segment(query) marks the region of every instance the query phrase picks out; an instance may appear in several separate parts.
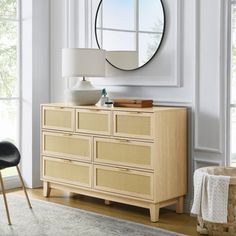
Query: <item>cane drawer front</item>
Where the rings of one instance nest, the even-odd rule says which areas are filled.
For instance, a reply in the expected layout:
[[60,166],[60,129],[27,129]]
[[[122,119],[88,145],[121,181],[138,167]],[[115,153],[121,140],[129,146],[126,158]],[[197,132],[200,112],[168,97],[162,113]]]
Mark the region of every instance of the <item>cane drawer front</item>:
[[115,164],[133,167],[153,169],[154,150],[153,143],[133,141],[129,140],[100,138],[94,138],[94,158],[95,162]]
[[138,171],[133,171],[133,170],[109,167],[94,165],[94,188],[100,190],[111,192],[128,196],[131,196],[146,199],[153,199],[153,173],[142,172]]
[[114,128],[113,126],[115,136],[131,137],[135,138],[152,139],[154,138],[154,114],[152,113],[138,112],[125,112],[115,111],[113,116],[114,122]]
[[52,180],[59,182],[63,182],[69,184],[88,187],[91,187],[91,182],[92,168],[91,164],[83,163],[78,162],[48,157],[43,156],[43,178],[47,180]]
[[42,111],[42,128],[57,130],[68,131],[74,131],[74,121],[75,111],[73,108],[57,107],[48,107],[43,106]]
[[64,157],[69,157],[74,159],[85,160],[91,160],[92,138],[90,137],[68,134],[48,132],[43,132],[42,135],[43,140],[42,142],[43,154],[48,155],[54,155]]
[[76,109],[76,132],[80,132],[96,134],[102,134],[109,135],[111,134],[111,130],[110,125],[111,124],[110,111],[108,111],[97,109],[90,109],[92,110],[86,109]]

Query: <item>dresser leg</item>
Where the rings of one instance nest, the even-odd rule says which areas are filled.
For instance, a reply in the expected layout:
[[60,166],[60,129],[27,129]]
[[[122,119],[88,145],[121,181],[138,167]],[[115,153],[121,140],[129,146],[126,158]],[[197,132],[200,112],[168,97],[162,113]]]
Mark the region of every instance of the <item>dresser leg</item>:
[[44,180],[43,185],[43,196],[45,197],[49,197],[51,189],[49,186],[49,182],[45,182]]
[[159,211],[160,209],[159,204],[151,204],[150,207],[150,217],[152,222],[156,222],[159,221]]
[[183,213],[184,201],[184,197],[182,196],[178,198],[178,202],[176,204],[176,213],[180,213],[179,214]]

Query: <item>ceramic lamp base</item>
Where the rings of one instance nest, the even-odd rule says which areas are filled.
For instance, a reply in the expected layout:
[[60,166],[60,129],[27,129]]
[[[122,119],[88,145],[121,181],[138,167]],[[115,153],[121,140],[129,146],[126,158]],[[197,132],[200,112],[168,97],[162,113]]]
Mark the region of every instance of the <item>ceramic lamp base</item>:
[[67,102],[72,104],[75,105],[94,105],[98,102],[101,97],[102,93],[102,91],[101,89],[85,90],[76,90],[72,89],[66,91],[66,98]]
[[102,91],[101,89],[97,89],[92,85],[90,81],[85,80],[85,77],[83,77],[83,80],[77,82],[77,84],[71,89],[66,90],[66,99],[67,103],[70,103],[74,105],[94,105],[98,102],[102,95]]

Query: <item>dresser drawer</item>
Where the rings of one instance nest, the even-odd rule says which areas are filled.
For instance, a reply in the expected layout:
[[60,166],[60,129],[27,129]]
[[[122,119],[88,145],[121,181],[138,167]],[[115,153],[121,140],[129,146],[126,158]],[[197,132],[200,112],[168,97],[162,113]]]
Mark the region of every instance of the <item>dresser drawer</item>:
[[135,141],[125,140],[112,139],[98,138],[94,138],[94,158],[95,162],[115,164],[128,166],[144,168],[153,169],[153,165],[154,151],[153,143],[148,143]]
[[83,109],[76,109],[76,132],[81,132],[97,134],[105,134],[110,135],[111,132],[110,111],[106,111],[98,109],[93,109],[89,110]]
[[43,132],[42,135],[42,150],[43,154],[48,155],[55,155],[64,157],[68,157],[76,159],[89,160],[91,160],[92,138],[90,137],[81,136],[69,134],[56,133],[50,132]]
[[43,178],[48,180],[52,180],[80,186],[91,187],[91,176],[92,172],[91,171],[92,169],[90,164],[82,163],[74,161],[65,160],[54,158],[47,157],[43,156]]
[[42,112],[42,128],[52,129],[56,130],[69,131],[74,131],[74,121],[75,113],[73,108],[55,107],[43,107]]
[[132,137],[136,138],[153,139],[154,137],[154,117],[153,113],[133,112],[121,112],[115,111],[113,116],[114,122],[114,128],[113,126],[115,136]]
[[100,166],[95,164],[94,169],[94,188],[100,190],[131,196],[136,197],[147,199],[153,199],[153,174],[151,173],[142,172],[125,169],[109,167]]

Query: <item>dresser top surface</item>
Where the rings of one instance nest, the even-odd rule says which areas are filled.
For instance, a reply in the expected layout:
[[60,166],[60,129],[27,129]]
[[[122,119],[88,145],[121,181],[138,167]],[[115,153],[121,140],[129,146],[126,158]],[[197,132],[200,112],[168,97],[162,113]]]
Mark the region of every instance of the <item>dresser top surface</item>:
[[164,111],[177,110],[183,109],[185,110],[188,108],[184,107],[176,107],[158,106],[154,106],[150,108],[140,108],[114,107],[109,107],[96,105],[86,106],[79,106],[73,105],[69,103],[50,103],[46,104],[41,104],[41,106],[60,107],[67,108],[86,109],[95,110],[99,109],[99,110],[118,111],[134,111],[151,112],[149,113],[156,112]]

